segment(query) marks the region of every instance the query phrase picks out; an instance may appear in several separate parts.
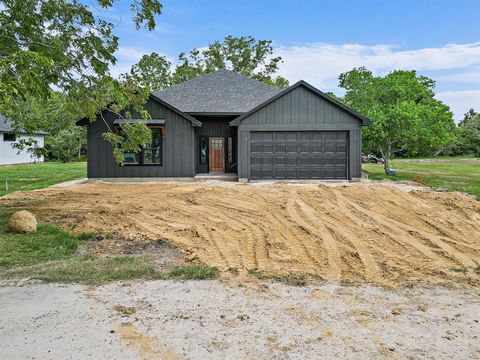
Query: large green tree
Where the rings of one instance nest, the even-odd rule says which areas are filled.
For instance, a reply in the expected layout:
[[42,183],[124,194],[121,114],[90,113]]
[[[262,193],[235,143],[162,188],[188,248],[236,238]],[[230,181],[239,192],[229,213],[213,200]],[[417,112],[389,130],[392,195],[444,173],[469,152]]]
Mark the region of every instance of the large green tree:
[[206,49],[192,49],[187,56],[184,52],[178,55],[178,63],[172,68],[172,64],[166,57],[154,52],[150,54],[142,56],[139,62],[133,65],[129,73],[122,74],[121,78],[130,80],[139,86],[154,92],[175,84],[184,82],[220,69],[229,69],[276,87],[284,88],[288,86],[288,82],[284,77],[274,75],[279,69],[279,65],[282,61],[281,57],[273,57],[273,48],[270,40],[257,40],[250,36],[240,37],[227,36],[222,42],[218,41],[213,42]]
[[179,63],[176,67],[172,75],[172,83],[177,84],[192,79],[197,76],[202,75],[221,69],[230,69],[249,77],[277,87],[283,88],[288,86],[288,82],[285,78],[275,75],[279,68],[279,65],[282,61],[281,57],[273,57],[273,52],[272,41],[268,40],[257,40],[250,36],[235,37],[231,36],[226,36],[222,42],[216,41],[212,43],[205,49],[192,49],[188,55],[182,52],[179,56]]
[[434,97],[434,81],[424,76],[417,75],[416,71],[406,71],[400,70],[394,71],[384,76],[374,76],[372,72],[363,67],[354,69],[339,76],[339,86],[346,90],[344,102],[361,114],[372,120],[372,124],[364,129],[364,150],[379,152],[385,160],[384,168],[388,175],[390,168],[390,160],[396,152],[408,151],[412,155],[431,152],[439,149],[451,140],[454,135],[455,125],[452,114],[448,107]]
[[[94,15],[88,6],[109,9],[116,0],[97,0],[87,3],[76,0],[0,0],[0,18],[0,113],[12,119],[17,130],[22,129],[32,132],[42,127],[28,111],[30,105],[39,99],[46,100],[52,96],[52,89],[63,92],[68,98],[70,103],[76,103],[84,115],[94,120],[97,114],[106,109],[119,113],[123,109],[130,106],[140,111],[148,93],[136,88],[136,84],[130,79],[122,81],[113,78],[109,72],[109,67],[117,61],[114,54],[118,47],[118,40],[112,24]],[[160,0],[131,0],[131,7],[134,25],[138,28],[144,26],[151,31],[155,26],[155,16],[161,12]]]

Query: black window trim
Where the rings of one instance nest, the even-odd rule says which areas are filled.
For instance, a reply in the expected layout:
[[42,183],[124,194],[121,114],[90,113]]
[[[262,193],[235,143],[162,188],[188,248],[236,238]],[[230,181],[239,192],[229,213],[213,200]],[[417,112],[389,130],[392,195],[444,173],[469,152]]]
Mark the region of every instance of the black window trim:
[[163,165],[163,147],[164,135],[165,131],[164,126],[150,126],[146,126],[152,129],[156,128],[160,130],[160,148],[159,146],[160,152],[160,162],[158,163],[144,163],[144,150],[141,151],[137,153],[139,157],[139,162],[137,163],[123,163],[118,165],[121,167],[134,167],[143,166],[148,167],[153,166],[162,167]]

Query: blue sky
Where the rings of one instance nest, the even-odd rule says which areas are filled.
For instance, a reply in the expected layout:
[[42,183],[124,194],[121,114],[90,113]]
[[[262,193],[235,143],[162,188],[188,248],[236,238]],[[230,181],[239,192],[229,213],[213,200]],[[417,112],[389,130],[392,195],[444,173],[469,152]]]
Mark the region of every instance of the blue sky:
[[131,22],[130,1],[120,0],[108,11],[98,10],[98,14],[116,25],[116,33],[120,38],[120,47],[117,54],[118,63],[112,71],[115,75],[125,71],[143,55],[154,51],[165,55],[174,63],[179,53],[206,46],[210,42],[223,39],[227,35],[251,35],[256,38],[273,40],[276,53],[284,59],[280,73],[292,82],[303,79],[325,91],[333,91],[338,94],[343,93],[336,86],[339,73],[363,64],[380,76],[394,69],[415,69],[437,81],[437,97],[449,105],[458,120],[471,106],[480,111],[480,0],[413,0],[372,0],[264,1],[243,0],[239,1],[193,0],[164,0],[162,13],[157,20],[157,27],[154,31],[136,30]]

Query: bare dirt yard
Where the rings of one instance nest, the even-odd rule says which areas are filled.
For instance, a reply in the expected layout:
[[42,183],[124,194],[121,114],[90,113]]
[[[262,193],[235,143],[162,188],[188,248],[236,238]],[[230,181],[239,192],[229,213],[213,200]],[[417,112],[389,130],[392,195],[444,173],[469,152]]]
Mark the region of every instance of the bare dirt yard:
[[93,231],[115,234],[94,245],[97,255],[141,243],[167,239],[178,247],[186,256],[187,261],[204,263],[221,269],[272,276],[287,274],[311,274],[327,281],[350,283],[367,283],[389,287],[408,284],[479,285],[480,245],[480,202],[460,193],[435,191],[387,183],[339,184],[289,183],[281,184],[189,183],[125,184],[91,183],[68,187],[13,193],[2,198],[1,203],[8,208],[22,208],[34,212],[41,222],[53,223],[75,231]]
[[349,286],[328,283],[318,286],[293,287],[278,283],[243,283],[208,281],[157,281],[109,284],[100,287],[48,284],[0,288],[0,352],[4,359],[229,359],[478,359],[480,355],[480,304],[478,294],[470,290],[441,288],[406,288],[391,290],[369,285]]

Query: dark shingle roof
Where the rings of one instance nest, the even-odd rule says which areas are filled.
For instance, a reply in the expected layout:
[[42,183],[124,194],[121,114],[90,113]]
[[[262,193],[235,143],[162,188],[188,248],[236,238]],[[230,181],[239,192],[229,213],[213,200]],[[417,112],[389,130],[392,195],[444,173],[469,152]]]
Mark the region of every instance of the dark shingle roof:
[[[0,116],[0,133],[6,133],[15,132],[15,131],[10,120],[1,115]],[[40,130],[33,133],[36,135],[48,135],[48,133]],[[21,130],[18,132],[23,133],[25,132]]]
[[176,85],[155,93],[156,96],[177,108],[183,112],[192,113],[243,113],[248,111],[280,92],[282,90],[270,86],[230,70],[219,70],[203,76],[195,78],[189,81]]

